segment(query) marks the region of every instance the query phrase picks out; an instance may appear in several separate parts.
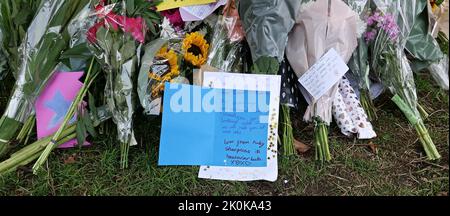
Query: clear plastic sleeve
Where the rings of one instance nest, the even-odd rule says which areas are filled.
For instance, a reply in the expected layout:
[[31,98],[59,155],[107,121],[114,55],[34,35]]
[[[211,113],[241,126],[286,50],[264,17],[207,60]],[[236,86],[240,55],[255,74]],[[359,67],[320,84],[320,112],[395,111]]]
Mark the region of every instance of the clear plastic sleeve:
[[145,48],[145,53],[142,59],[142,63],[139,74],[138,83],[138,93],[141,104],[144,109],[145,114],[150,115],[160,115],[162,104],[162,96],[165,82],[171,81],[175,81],[176,78],[180,76],[180,64],[182,56],[181,49],[181,38],[166,39],[160,38],[149,43]]
[[112,111],[113,121],[117,124],[118,138],[122,145],[122,167],[126,167],[127,163],[128,147],[137,144],[134,136],[133,127],[134,101],[135,95],[133,81],[134,77],[137,76],[137,68],[140,62],[140,57],[142,46],[145,40],[146,26],[145,20],[141,17],[128,17],[127,12],[127,1],[117,1],[117,3],[108,5],[101,3],[95,7],[95,10],[89,15],[98,20],[89,27],[88,33],[89,47],[96,57],[98,62],[102,65],[106,78],[105,96],[108,108]]
[[236,18],[223,16],[224,17],[220,17],[216,25],[211,44],[210,51],[208,57],[207,64],[213,67],[229,72],[242,72],[242,59],[240,53],[242,52],[243,46],[241,42],[242,39],[238,38],[234,35],[230,35],[235,27],[233,27],[237,21]]
[[60,63],[59,59],[62,52],[81,39],[75,35],[85,30],[83,13],[87,12],[90,2],[87,0],[65,1],[57,0],[46,0],[42,4],[29,28],[19,51],[21,62],[14,91],[8,106],[4,115],[19,122],[23,122],[31,115],[33,115],[33,104],[35,99],[53,74]]
[[449,60],[448,56],[444,55],[444,57],[439,62],[431,64],[428,69],[430,72],[433,78],[440,87],[445,90],[449,90]]

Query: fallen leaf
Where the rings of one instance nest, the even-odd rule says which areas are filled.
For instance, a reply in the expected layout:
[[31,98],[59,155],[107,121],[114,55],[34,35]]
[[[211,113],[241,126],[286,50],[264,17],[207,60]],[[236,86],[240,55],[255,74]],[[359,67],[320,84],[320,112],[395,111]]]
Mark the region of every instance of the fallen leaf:
[[368,145],[371,150],[373,154],[377,154],[377,145],[372,142],[368,142],[370,143]]
[[436,194],[438,195],[436,196],[448,196],[448,192],[440,192]]
[[309,151],[311,147],[295,139],[294,140],[294,145],[296,150],[300,153],[305,153]]

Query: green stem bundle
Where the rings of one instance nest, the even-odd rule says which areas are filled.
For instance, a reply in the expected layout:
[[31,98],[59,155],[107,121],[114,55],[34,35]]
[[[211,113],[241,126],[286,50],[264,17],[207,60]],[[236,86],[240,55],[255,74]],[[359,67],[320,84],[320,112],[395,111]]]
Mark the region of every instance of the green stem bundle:
[[87,93],[89,88],[92,84],[98,74],[99,73],[93,73],[94,58],[93,58],[86,76],[85,83],[72,103],[65,117],[63,122],[57,131],[53,136],[51,140],[47,142],[46,147],[37,161],[33,167],[33,171],[36,175],[37,172],[42,166],[48,158],[52,150],[58,146],[57,140],[59,140],[62,133],[64,131],[68,124],[75,114],[77,109],[82,102]]
[[281,104],[282,116],[282,128],[283,140],[282,138],[283,146],[283,152],[285,156],[295,155],[294,141],[292,124],[290,114],[290,107],[287,105],[283,104],[282,106]]
[[[0,176],[12,171],[16,170],[18,167],[27,165],[29,163],[35,160],[40,156],[47,145],[47,143],[51,141],[53,136],[50,136],[39,140],[23,148],[16,153],[12,154],[10,158],[0,163]],[[61,133],[60,138],[56,143],[60,145],[66,142],[75,138],[76,136],[76,127],[77,126],[73,125],[68,127]]]
[[323,162],[327,162],[331,160],[331,156],[329,148],[328,135],[328,127],[323,121],[319,120],[315,120],[316,122],[314,134],[314,140],[315,152],[316,152],[315,156],[316,160]]
[[376,108],[373,103],[373,101],[370,96],[370,94],[368,90],[361,90],[360,95],[360,99],[361,105],[366,112],[369,120],[370,121],[376,120],[378,117],[376,113],[377,112]]

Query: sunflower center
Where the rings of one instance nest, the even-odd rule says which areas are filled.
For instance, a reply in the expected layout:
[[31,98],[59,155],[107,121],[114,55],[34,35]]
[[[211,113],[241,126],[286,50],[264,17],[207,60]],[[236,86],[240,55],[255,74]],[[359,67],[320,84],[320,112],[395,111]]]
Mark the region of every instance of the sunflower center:
[[188,52],[192,53],[196,56],[200,55],[202,54],[201,49],[197,46],[192,44],[190,48],[189,47]]

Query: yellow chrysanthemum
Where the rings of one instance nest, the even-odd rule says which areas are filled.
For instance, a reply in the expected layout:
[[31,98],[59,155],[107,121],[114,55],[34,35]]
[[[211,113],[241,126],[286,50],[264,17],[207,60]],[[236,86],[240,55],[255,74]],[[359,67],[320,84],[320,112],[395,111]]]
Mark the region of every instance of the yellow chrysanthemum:
[[157,58],[166,59],[168,63],[169,69],[166,74],[160,77],[151,72],[149,73],[149,77],[156,80],[160,81],[158,85],[152,86],[152,96],[157,98],[164,89],[164,85],[166,81],[169,81],[179,75],[178,57],[174,50],[169,50],[169,52],[167,46],[163,47],[162,47],[156,55]]
[[198,32],[194,32],[194,33],[187,34],[186,38],[184,39],[182,47],[184,52],[184,59],[196,67],[199,67],[206,63],[208,53],[209,49],[209,45],[206,40],[205,40],[203,35]]

